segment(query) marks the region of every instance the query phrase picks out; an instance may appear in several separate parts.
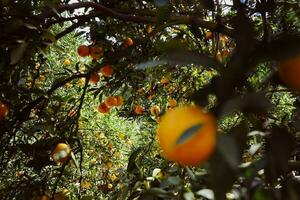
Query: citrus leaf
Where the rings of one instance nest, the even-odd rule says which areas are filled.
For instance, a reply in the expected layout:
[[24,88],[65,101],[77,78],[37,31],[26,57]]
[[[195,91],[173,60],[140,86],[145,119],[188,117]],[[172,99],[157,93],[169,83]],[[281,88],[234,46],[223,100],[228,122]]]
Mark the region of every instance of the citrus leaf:
[[185,143],[186,141],[199,132],[200,129],[202,128],[203,124],[197,124],[189,128],[182,134],[181,135],[177,140],[176,143],[177,145]]

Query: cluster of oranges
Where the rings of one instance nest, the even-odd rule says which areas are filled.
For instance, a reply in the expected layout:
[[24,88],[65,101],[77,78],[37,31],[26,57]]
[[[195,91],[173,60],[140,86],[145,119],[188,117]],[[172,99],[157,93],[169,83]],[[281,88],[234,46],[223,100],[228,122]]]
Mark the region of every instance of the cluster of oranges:
[[[113,70],[112,66],[108,65],[106,65],[100,68],[100,73],[105,77],[109,77],[113,74]],[[89,81],[94,84],[97,84],[99,82],[100,78],[99,74],[95,72],[96,73],[91,74],[91,77],[90,75]]]
[[[152,105],[149,110],[151,115],[158,117],[159,116],[161,111],[159,106],[157,105]],[[138,115],[142,115],[144,113],[145,109],[143,106],[138,104],[134,108],[134,113]],[[169,108],[173,108],[177,106],[177,100],[172,98],[168,100],[168,106]]]
[[124,98],[122,96],[118,95],[119,96],[110,96],[106,98],[106,100],[98,105],[98,111],[101,113],[108,113],[112,107],[118,107],[123,105],[124,103]]
[[[91,46],[85,45],[81,45],[77,48],[77,52],[79,56],[84,57],[90,56],[92,59],[97,60],[101,59],[102,58],[104,53],[104,49],[101,46],[97,45]],[[129,38],[124,39],[123,42],[123,46],[126,48],[132,46],[134,43],[132,39],[128,37]],[[67,62],[66,64],[68,64]]]
[[101,59],[104,53],[104,51],[102,47],[95,45],[97,46],[89,46],[85,45],[81,45],[77,48],[77,52],[79,56],[84,57],[90,56],[92,59],[97,60]]

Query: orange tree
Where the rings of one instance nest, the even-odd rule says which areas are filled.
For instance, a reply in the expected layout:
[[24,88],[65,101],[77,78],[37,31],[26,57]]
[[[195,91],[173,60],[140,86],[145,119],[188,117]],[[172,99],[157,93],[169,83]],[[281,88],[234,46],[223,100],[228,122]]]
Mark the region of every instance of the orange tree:
[[[189,1],[156,0],[152,2],[134,0],[116,1],[71,2],[67,1],[26,1],[1,1],[1,26],[5,27],[1,33],[0,92],[0,170],[1,174],[0,193],[2,199],[60,199],[70,193],[62,188],[66,187],[79,199],[101,199],[105,198],[126,199],[192,199],[200,197],[222,199],[298,199],[300,190],[298,178],[299,156],[298,134],[299,129],[298,90],[300,82],[297,78],[299,64],[298,59],[300,38],[298,17],[299,7],[296,1],[252,0],[215,1],[211,0]],[[136,140],[138,145],[130,151],[127,164],[114,172],[100,169],[105,165],[108,169],[112,168],[111,159],[125,163],[127,156],[119,159],[118,152],[126,145],[113,138],[125,139],[124,133],[114,134],[111,121],[125,119],[135,122],[144,134]],[[177,103],[181,105],[193,103],[208,112],[210,121],[203,118],[206,114],[193,114],[187,109],[182,113],[167,111]],[[79,39],[72,50],[65,48],[69,41],[59,42],[71,34]],[[202,138],[213,130],[217,130],[217,137],[209,140],[210,148]],[[165,130],[159,133],[160,143],[156,142],[155,130],[158,122]],[[183,166],[193,161],[181,162],[181,159],[197,158],[197,166]],[[208,153],[204,156],[208,163],[200,157],[203,146],[214,150],[205,149]],[[93,118],[97,111],[108,114],[99,119]],[[158,144],[162,144],[163,154],[172,161],[165,160],[160,154]],[[98,133],[89,137],[84,133],[90,133],[84,127]],[[68,148],[57,149],[59,143],[72,149],[70,153]],[[88,154],[99,155],[95,160],[85,161],[92,157]],[[85,174],[90,172],[95,174],[85,180]],[[178,117],[166,117],[173,113],[177,113]],[[93,138],[98,138],[103,145],[96,143]],[[95,183],[98,189],[89,190]],[[196,118],[194,126],[189,118]],[[60,53],[52,55],[55,48]],[[184,151],[195,156],[185,156]],[[122,129],[133,134],[134,130]]]

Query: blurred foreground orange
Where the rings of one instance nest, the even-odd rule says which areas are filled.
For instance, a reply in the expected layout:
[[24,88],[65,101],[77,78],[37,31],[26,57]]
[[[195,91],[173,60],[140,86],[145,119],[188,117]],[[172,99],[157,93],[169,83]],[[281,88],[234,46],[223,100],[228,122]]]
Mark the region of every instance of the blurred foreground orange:
[[162,116],[157,132],[160,146],[166,159],[177,162],[182,165],[194,166],[199,165],[206,161],[213,152],[215,148],[216,140],[216,133],[217,129],[216,122],[215,118],[211,115],[204,112],[201,108],[194,106],[181,106],[168,111]]
[[295,91],[300,92],[300,55],[298,55],[298,56],[285,60],[279,63],[278,73],[281,80],[286,86]]

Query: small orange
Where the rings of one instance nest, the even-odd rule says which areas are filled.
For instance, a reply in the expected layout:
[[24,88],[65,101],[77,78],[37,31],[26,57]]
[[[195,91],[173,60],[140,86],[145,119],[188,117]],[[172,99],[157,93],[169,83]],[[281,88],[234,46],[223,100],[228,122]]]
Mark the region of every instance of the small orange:
[[111,76],[113,72],[113,68],[109,65],[105,65],[107,66],[103,66],[100,70],[100,71],[103,75],[103,76],[107,77]]
[[116,96],[117,102],[116,106],[122,106],[124,103],[124,98],[123,97],[119,95],[120,96]]
[[100,78],[100,77],[97,73],[93,73],[90,77],[89,81],[94,84],[97,84],[99,82]]
[[9,113],[9,109],[7,105],[0,101],[0,120],[4,119],[8,114]]
[[112,107],[116,106],[118,102],[117,98],[113,96],[110,96],[106,98],[105,103],[107,107]]
[[151,115],[158,116],[160,113],[160,107],[156,105],[152,105],[154,106],[151,106],[150,111]]
[[300,55],[298,55],[296,56],[280,62],[279,65],[278,70],[278,74],[280,79],[286,86],[295,91],[300,92],[300,78],[299,80],[300,72]]
[[84,45],[81,45],[77,48],[77,52],[79,56],[84,57],[85,57],[90,55],[90,48],[88,46]]
[[144,107],[140,105],[136,105],[135,109],[134,110],[135,113],[141,115],[139,114],[143,114],[144,110]]
[[124,47],[126,48],[133,45],[133,43],[134,43],[132,39],[128,37],[129,38],[124,39],[123,44]]
[[100,103],[98,106],[98,111],[101,113],[107,113],[111,110],[110,109],[105,103]]
[[96,46],[92,46],[94,47],[91,47],[90,51],[90,55],[93,59],[98,60],[101,58],[102,58],[104,52],[102,47]]
[[54,200],[69,200],[70,196],[70,191],[65,188],[55,194],[54,196]]
[[151,25],[147,25],[146,30],[146,31],[149,35],[153,30],[153,27]]
[[214,34],[210,31],[206,31],[208,32],[205,32],[205,38],[208,39],[212,39],[213,35]]
[[71,63],[72,62],[68,59],[64,59],[63,64],[64,65],[70,65]]
[[177,103],[177,101],[176,100],[171,98],[171,99],[168,100],[168,103],[170,107],[176,107]]
[[50,196],[44,195],[42,196],[41,196],[39,200],[50,200],[52,198],[48,197]]
[[211,115],[204,112],[201,108],[194,106],[187,105],[185,106],[177,107],[172,110],[168,110],[162,117],[157,130],[157,134],[162,152],[166,159],[177,162],[182,165],[194,166],[199,165],[206,161],[213,152],[215,148],[216,140],[216,133],[217,129],[216,122],[215,118]]
[[166,77],[162,77],[162,80],[161,78],[160,83],[166,85],[170,83],[170,79]]
[[56,164],[61,164],[67,161],[71,156],[71,149],[69,145],[64,143],[58,143],[54,149],[51,153],[50,155],[52,159],[56,162],[58,163]]

